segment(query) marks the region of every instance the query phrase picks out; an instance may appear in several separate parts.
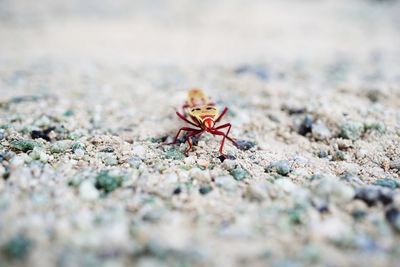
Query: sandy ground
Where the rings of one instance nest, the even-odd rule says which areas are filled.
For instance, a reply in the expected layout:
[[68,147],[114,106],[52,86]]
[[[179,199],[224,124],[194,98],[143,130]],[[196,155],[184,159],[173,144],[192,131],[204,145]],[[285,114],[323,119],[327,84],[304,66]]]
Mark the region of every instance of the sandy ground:
[[[0,8],[0,266],[57,266],[64,267],[87,266],[351,266],[400,266],[400,18],[400,1],[119,1],[40,1],[2,0]],[[184,123],[175,116],[185,100],[187,90],[192,87],[202,87],[222,109],[226,105],[230,111],[224,121],[234,124],[230,135],[243,144],[238,148],[229,143],[224,147],[229,159],[222,160],[218,151],[220,138],[206,134],[201,137],[187,158],[183,153],[187,144],[165,145]]]

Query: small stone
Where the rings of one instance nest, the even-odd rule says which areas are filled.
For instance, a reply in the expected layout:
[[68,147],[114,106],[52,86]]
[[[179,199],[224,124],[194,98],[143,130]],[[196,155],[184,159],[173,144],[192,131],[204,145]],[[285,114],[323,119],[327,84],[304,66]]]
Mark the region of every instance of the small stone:
[[197,160],[197,164],[202,167],[207,168],[209,166],[210,162],[206,160],[202,159],[198,159],[200,160]]
[[331,136],[331,131],[326,127],[324,123],[320,122],[312,125],[312,131],[311,129],[312,135],[312,137],[316,139],[317,140],[328,140]]
[[253,183],[248,186],[246,191],[246,195],[249,199],[258,201],[262,201],[268,198],[268,196],[267,187],[262,183]]
[[226,170],[230,170],[235,168],[237,164],[238,163],[234,160],[226,159],[221,165],[221,167],[225,169]]
[[217,157],[222,163],[227,159],[231,160],[235,160],[237,158],[231,155],[221,155]]
[[386,211],[385,216],[387,220],[392,226],[394,229],[400,232],[400,212],[398,208],[392,207]]
[[181,160],[185,158],[185,156],[179,148],[173,147],[164,152],[164,156],[168,159],[179,160]]
[[98,198],[100,194],[98,190],[95,187],[92,182],[86,180],[82,182],[79,187],[79,193],[82,198],[88,200],[94,200]]
[[43,162],[47,162],[49,158],[49,157],[46,153],[44,149],[40,147],[35,147],[29,155],[33,160],[39,160]]
[[107,153],[113,153],[114,152],[114,148],[112,147],[106,147],[101,150],[100,151],[100,152]]
[[346,121],[341,127],[339,136],[345,139],[356,140],[360,138],[364,132],[365,129],[363,124],[359,122],[350,121]]
[[400,171],[400,160],[392,160],[394,161],[390,161],[389,166],[390,169],[395,169],[399,171]]
[[181,187],[178,187],[174,189],[173,194],[175,195],[179,195],[182,191]]
[[238,165],[235,168],[230,170],[229,172],[233,177],[235,180],[239,181],[244,179],[248,177],[248,175],[249,175],[247,171],[243,169]]
[[281,189],[288,193],[292,193],[296,191],[297,187],[298,188],[296,184],[294,184],[292,180],[288,178],[282,178],[275,181],[275,185],[279,187]]
[[198,168],[192,168],[190,172],[190,176],[194,179],[198,181],[207,183],[211,181],[211,177],[209,171],[207,170],[202,170]]
[[332,160],[335,161],[342,161],[346,160],[346,156],[345,152],[339,150],[337,151],[336,151],[332,157]]
[[71,149],[74,153],[76,150],[85,150],[85,145],[83,143],[79,142],[76,142],[71,145]]
[[255,142],[250,141],[246,140],[237,140],[236,142],[235,140],[236,146],[237,148],[244,151],[252,149],[256,145]]
[[395,181],[397,180],[386,178],[382,178],[384,179],[380,179],[374,182],[374,185],[376,185],[389,188],[392,189],[397,189],[395,188],[399,187],[399,182]]
[[74,154],[78,157],[83,157],[85,153],[85,150],[81,149],[76,149],[74,152]]
[[350,186],[340,181],[337,177],[333,176],[324,176],[318,183],[315,188],[316,194],[322,197],[327,200],[333,201],[335,203],[346,203],[350,201],[354,198],[355,194],[354,189]]
[[393,202],[393,196],[391,190],[389,189],[384,190],[385,188],[378,187],[378,186],[369,185],[364,187],[358,188],[356,190],[355,198],[363,201],[369,206],[373,206],[380,202],[386,205],[387,205]]
[[32,140],[15,140],[10,142],[10,147],[15,150],[25,152],[32,150],[36,147],[41,145],[37,142]]
[[364,124],[365,131],[366,130],[373,130],[381,134],[384,134],[386,130],[385,124],[382,122],[368,122]]
[[212,187],[209,185],[204,185],[199,188],[199,192],[200,194],[205,195],[212,191]]
[[49,137],[50,131],[51,133],[54,129],[55,131],[55,127],[50,127],[44,130],[35,130],[31,131],[31,136],[34,140],[35,139],[41,138],[47,141],[49,141],[52,139]]
[[283,176],[287,176],[291,171],[291,169],[289,161],[285,160],[280,160],[269,165],[265,170],[266,172],[270,172],[274,171],[279,174]]
[[22,234],[18,234],[7,241],[3,248],[3,251],[5,255],[11,259],[18,260],[19,260],[23,259],[27,257],[32,246],[32,242],[29,238]]
[[235,181],[232,177],[233,176],[220,176],[215,178],[215,184],[219,187],[223,188],[229,191],[233,191],[236,187],[237,185]]
[[62,153],[64,152],[71,147],[71,141],[69,140],[60,140],[62,141],[57,141],[51,145],[50,150],[51,153]]
[[327,158],[328,156],[328,152],[326,150],[322,149],[321,148],[318,152],[318,157],[321,158]]
[[306,115],[303,120],[299,127],[298,132],[299,134],[304,136],[312,131],[312,127],[314,122],[313,118],[309,115]]
[[123,177],[119,175],[112,175],[107,171],[102,171],[98,175],[97,174],[95,187],[100,190],[102,190],[106,193],[112,192],[114,190],[122,185]]
[[114,166],[118,164],[118,160],[116,155],[107,153],[104,153],[101,158],[105,165],[110,166]]
[[[146,154],[146,150],[144,146],[140,145],[135,145],[132,149],[133,154],[141,158],[144,158]],[[176,152],[174,148],[171,148],[171,149],[167,151],[168,152],[166,153],[174,151],[172,152],[176,153]]]

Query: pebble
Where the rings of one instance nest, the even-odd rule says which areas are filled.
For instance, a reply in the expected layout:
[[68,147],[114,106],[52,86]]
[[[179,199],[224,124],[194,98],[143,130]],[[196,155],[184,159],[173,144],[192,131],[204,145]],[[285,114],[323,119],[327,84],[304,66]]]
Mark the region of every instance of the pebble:
[[275,181],[275,185],[281,189],[288,193],[292,193],[296,191],[297,187],[298,188],[296,184],[294,184],[292,180],[288,178],[280,178],[282,179],[278,179]]
[[325,176],[321,179],[320,179],[315,188],[315,193],[320,196],[329,201],[340,204],[342,203],[346,203],[350,201],[354,198],[355,194],[354,189],[350,186],[340,181],[338,177],[332,176]]
[[312,137],[316,139],[317,140],[326,140],[330,139],[332,135],[330,130],[328,129],[324,123],[320,122],[313,124],[312,127],[311,131],[312,133]]
[[252,149],[254,146],[255,148],[256,143],[251,141],[245,140],[237,140],[235,141],[236,143],[236,147],[239,149],[244,151]]
[[221,176],[215,178],[215,184],[219,187],[226,189],[224,190],[232,191],[237,187],[237,183],[235,181],[232,176]]
[[385,205],[390,204],[393,200],[393,196],[391,190],[386,188],[382,188],[377,186],[371,185],[366,185],[368,186],[361,187],[356,189],[356,191],[355,198],[363,201],[369,206],[373,206],[379,203],[380,202],[384,204]]
[[195,180],[202,182],[207,183],[211,181],[211,177],[209,171],[207,170],[202,170],[196,167],[190,170],[190,177]]
[[28,255],[33,244],[32,240],[30,238],[23,234],[17,234],[5,243],[2,250],[7,257],[16,260],[20,260],[25,259]]
[[389,166],[390,169],[397,169],[395,170],[400,171],[400,160],[392,160],[394,161],[390,161]]
[[179,160],[181,160],[185,158],[185,156],[181,150],[180,151],[179,147],[172,147],[164,152],[164,156],[168,159]]
[[146,154],[146,150],[144,146],[140,145],[137,145],[133,146],[132,150],[133,154],[141,158],[144,158]]
[[88,200],[94,200],[98,198],[100,194],[98,190],[95,187],[91,181],[85,180],[79,186],[79,193],[82,198]]
[[205,195],[212,191],[212,187],[209,185],[202,185],[199,189],[199,193],[203,195]]
[[26,152],[33,150],[36,147],[41,145],[37,142],[32,140],[15,140],[10,142],[10,147],[15,150],[19,151]]
[[363,124],[359,122],[351,121],[346,121],[341,127],[339,136],[345,139],[356,140],[360,138],[364,132],[365,129]]
[[391,224],[393,228],[399,232],[400,232],[400,213],[399,209],[395,208],[396,207],[391,207],[386,211],[385,216],[388,222]]
[[257,182],[256,183],[252,183],[247,187],[246,192],[246,196],[251,200],[262,201],[268,198],[268,189],[265,183]]
[[229,171],[229,172],[233,177],[235,180],[239,181],[244,179],[248,177],[249,175],[249,174],[246,170],[242,168],[238,165],[236,167],[230,170]]
[[395,181],[397,180],[387,178],[383,178],[383,179],[376,180],[374,183],[374,185],[376,185],[389,188],[391,189],[395,189],[400,186],[399,182]]
[[107,193],[111,192],[122,185],[123,177],[119,175],[113,175],[111,174],[107,171],[102,171],[96,176],[96,180],[95,187],[100,190],[105,191],[103,192]]
[[384,134],[386,130],[386,127],[384,123],[382,122],[368,122],[364,124],[365,131],[366,130],[372,130],[376,131],[381,134]]
[[50,150],[51,153],[62,153],[71,148],[71,144],[72,145],[70,140],[60,140],[62,141],[57,141],[51,145]]
[[43,148],[39,147],[35,147],[29,155],[33,160],[39,160],[43,162],[47,162],[49,158],[49,157],[46,153],[46,152]]
[[280,160],[269,165],[265,170],[266,172],[270,172],[274,171],[279,174],[283,176],[287,176],[291,171],[291,169],[289,161],[285,160]]
[[312,127],[314,122],[313,118],[309,115],[306,115],[303,120],[298,129],[298,132],[299,134],[304,136],[312,131]]

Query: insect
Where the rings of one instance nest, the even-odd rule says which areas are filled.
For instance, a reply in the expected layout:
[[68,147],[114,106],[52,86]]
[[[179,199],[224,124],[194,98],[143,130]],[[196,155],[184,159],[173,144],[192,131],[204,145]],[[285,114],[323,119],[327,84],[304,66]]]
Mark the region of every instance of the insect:
[[[186,156],[192,148],[193,145],[190,139],[196,136],[198,136],[206,132],[216,135],[222,136],[221,144],[219,150],[219,151],[223,156],[223,148],[226,138],[236,146],[236,142],[230,137],[228,136],[232,126],[231,123],[227,123],[217,126],[217,125],[221,120],[228,110],[226,106],[220,114],[218,109],[205,94],[201,89],[193,89],[188,91],[188,99],[183,107],[186,116],[176,111],[178,117],[195,128],[189,127],[184,127],[180,128],[174,140],[171,144],[176,144],[181,133],[182,132],[187,132],[183,139],[188,143],[188,147],[185,151]],[[222,131],[226,128],[226,132]]]

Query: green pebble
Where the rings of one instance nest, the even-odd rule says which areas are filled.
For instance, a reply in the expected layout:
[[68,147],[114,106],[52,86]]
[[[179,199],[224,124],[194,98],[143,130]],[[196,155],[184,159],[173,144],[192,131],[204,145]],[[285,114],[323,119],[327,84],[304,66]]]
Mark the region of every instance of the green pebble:
[[395,188],[400,187],[400,183],[393,179],[387,178],[382,178],[384,179],[380,179],[374,182],[374,185],[382,186],[383,187],[387,187],[391,189],[397,189]]
[[347,121],[349,122],[345,122],[341,127],[339,136],[345,139],[356,140],[360,138],[364,132],[365,128],[364,129],[364,124],[360,123],[361,122]]
[[85,145],[79,142],[76,142],[72,144],[71,148],[73,152],[74,152],[79,149],[84,150],[85,150]]
[[114,190],[122,185],[123,177],[124,176],[116,175],[112,175],[107,171],[101,171],[97,176],[95,185],[97,189],[102,190],[106,193],[112,192]]
[[3,251],[5,255],[11,259],[22,259],[26,258],[29,253],[30,249],[32,245],[32,241],[29,238],[22,234],[18,234],[7,241],[3,248]]
[[333,161],[344,161],[346,158],[346,154],[342,151],[339,151],[335,152],[335,153],[332,158]]
[[72,116],[73,114],[74,116],[74,111],[71,109],[66,110],[63,114],[63,116],[68,117]]
[[274,171],[280,175],[285,176],[287,176],[291,171],[291,169],[289,161],[285,160],[280,160],[269,165],[266,169],[267,172],[271,172]]
[[229,171],[229,172],[233,177],[235,180],[239,181],[244,179],[248,177],[248,172],[240,167],[241,166],[236,166],[235,168]]
[[385,133],[386,129],[385,124],[381,122],[374,122],[372,123],[365,123],[364,126],[365,130],[373,130],[378,132],[382,134]]
[[15,149],[16,150],[26,152],[34,149],[36,147],[41,145],[37,142],[32,140],[13,140],[15,141],[11,141],[10,144],[11,148]]
[[169,159],[180,160],[185,158],[184,154],[177,148],[170,148],[164,152],[165,157]]
[[203,195],[205,195],[212,191],[212,187],[208,185],[204,185],[199,188],[199,192]]
[[53,153],[62,153],[64,152],[71,147],[70,142],[71,141],[61,140],[63,141],[58,141],[52,144],[50,148],[50,152]]

